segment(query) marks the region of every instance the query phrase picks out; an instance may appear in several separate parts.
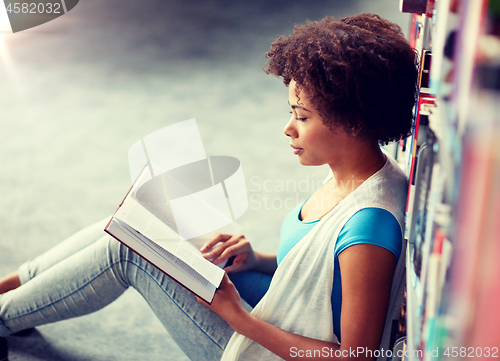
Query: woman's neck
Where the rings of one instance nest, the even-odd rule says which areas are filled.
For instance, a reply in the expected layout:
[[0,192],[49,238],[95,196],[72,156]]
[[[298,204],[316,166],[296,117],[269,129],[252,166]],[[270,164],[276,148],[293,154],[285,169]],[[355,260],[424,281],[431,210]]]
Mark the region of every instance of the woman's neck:
[[356,147],[347,150],[341,162],[329,165],[333,173],[332,181],[344,189],[347,189],[347,184],[351,190],[355,189],[371,176],[383,167],[386,161],[386,157],[378,145],[374,145],[366,142],[359,142]]

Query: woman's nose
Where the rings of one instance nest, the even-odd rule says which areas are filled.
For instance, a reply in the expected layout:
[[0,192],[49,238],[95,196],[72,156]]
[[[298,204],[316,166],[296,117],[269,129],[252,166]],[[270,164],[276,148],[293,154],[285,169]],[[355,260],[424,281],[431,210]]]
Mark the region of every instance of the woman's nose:
[[296,131],[294,125],[294,123],[295,119],[293,115],[292,116],[288,122],[285,126],[283,130],[284,134],[289,137],[294,138],[296,137]]

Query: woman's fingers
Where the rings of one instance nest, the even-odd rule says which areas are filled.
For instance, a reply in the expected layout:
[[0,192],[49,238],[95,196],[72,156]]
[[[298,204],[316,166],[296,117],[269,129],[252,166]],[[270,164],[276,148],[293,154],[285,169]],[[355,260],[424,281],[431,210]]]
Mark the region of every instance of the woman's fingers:
[[[206,252],[204,255],[205,258],[213,258],[221,254],[223,251],[225,249],[236,244],[242,240],[246,240],[243,235],[223,235],[216,237],[207,244],[210,247],[203,247],[204,251],[201,252]],[[211,248],[215,246],[212,250]]]
[[205,251],[210,249],[215,245],[220,242],[224,242],[228,240],[233,236],[228,234],[215,233],[211,238],[200,250],[201,252],[205,252]]
[[198,302],[208,307],[210,307],[210,304],[205,301],[205,300],[201,298],[197,295],[195,295]]
[[226,241],[221,243],[216,247],[202,256],[206,258],[207,259],[213,259],[220,256],[226,249],[235,245],[237,245],[240,240],[236,237],[232,237],[232,238]]
[[245,270],[245,264],[244,260],[238,260],[235,258],[232,265],[224,268],[225,272],[228,274],[236,273],[241,271]]
[[243,260],[246,258],[246,254],[247,250],[244,244],[237,243],[226,248],[214,259],[211,261],[215,264],[218,264],[228,259],[232,256],[238,256],[238,260]]
[[[227,260],[231,257],[234,256],[233,264],[224,269],[230,273],[238,272],[246,269],[252,266],[255,261],[255,257],[249,241],[242,235],[215,234],[212,238],[200,251],[204,252],[203,257],[210,260],[215,264],[219,264]],[[215,247],[212,250],[211,247]]]

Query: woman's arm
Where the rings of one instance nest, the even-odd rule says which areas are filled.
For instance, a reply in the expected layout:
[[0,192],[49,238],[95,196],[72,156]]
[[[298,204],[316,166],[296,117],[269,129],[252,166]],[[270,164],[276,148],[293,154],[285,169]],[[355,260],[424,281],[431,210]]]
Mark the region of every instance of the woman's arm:
[[340,268],[342,275],[342,306],[341,322],[342,342],[340,346],[332,343],[308,338],[285,331],[252,316],[243,308],[237,291],[226,276],[221,286],[216,293],[210,308],[223,317],[235,331],[255,341],[285,360],[323,360],[328,359],[334,360],[343,359],[372,360],[376,357],[367,357],[365,350],[377,350],[382,336],[388,306],[393,275],[396,263],[396,258],[391,252],[381,247],[367,244],[360,244],[349,247],[339,255]]
[[[397,261],[393,253],[382,247],[369,244],[360,244],[351,246],[340,253],[338,257],[342,276],[342,300],[341,323],[342,346],[354,348],[361,347],[368,350],[377,350],[380,344],[384,328],[390,297],[392,282]],[[376,359],[374,357],[365,359]]]

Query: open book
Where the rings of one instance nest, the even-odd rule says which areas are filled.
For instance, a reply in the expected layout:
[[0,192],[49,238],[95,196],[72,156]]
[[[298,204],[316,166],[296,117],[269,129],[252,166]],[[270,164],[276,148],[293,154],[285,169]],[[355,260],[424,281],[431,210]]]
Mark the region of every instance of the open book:
[[[151,194],[161,192],[162,186],[161,176],[151,179],[148,174],[149,170],[146,166],[105,228],[106,232],[128,247],[186,288],[210,304],[224,274],[223,265],[216,265],[203,257],[199,249],[215,231],[206,235],[184,240],[179,236],[171,209],[168,202],[162,201],[155,203]],[[230,232],[235,230],[226,229],[222,231]],[[140,195],[148,194],[145,197]]]

